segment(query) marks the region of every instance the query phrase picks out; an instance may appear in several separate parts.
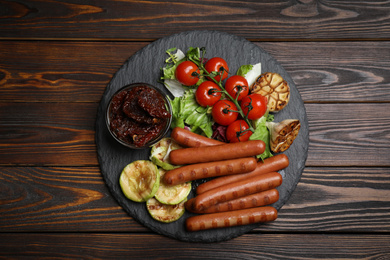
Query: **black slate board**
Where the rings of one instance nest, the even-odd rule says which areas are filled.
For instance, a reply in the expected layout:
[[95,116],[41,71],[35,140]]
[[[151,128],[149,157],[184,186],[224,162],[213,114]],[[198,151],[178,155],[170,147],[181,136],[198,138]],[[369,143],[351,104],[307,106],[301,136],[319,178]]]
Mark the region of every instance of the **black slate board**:
[[[133,150],[122,146],[113,139],[106,128],[104,116],[106,107],[111,96],[120,88],[128,84],[138,82],[145,82],[156,86],[168,95],[170,94],[161,83],[158,83],[160,68],[164,67],[164,62],[167,57],[165,50],[176,47],[186,52],[189,47],[206,47],[206,57],[218,56],[224,58],[228,63],[231,72],[235,73],[240,66],[246,64],[255,64],[261,61],[262,67],[262,72],[277,72],[288,82],[291,89],[291,98],[287,107],[275,115],[275,123],[287,119],[299,119],[301,123],[301,129],[298,136],[292,146],[284,153],[290,158],[290,165],[280,172],[283,177],[283,183],[278,189],[280,193],[280,200],[272,205],[278,210],[285,204],[298,183],[305,165],[308,148],[308,123],[305,108],[300,95],[292,79],[277,61],[261,48],[243,38],[216,31],[189,31],[162,38],[148,45],[129,58],[113,77],[106,89],[99,106],[96,124],[96,142],[100,166],[103,177],[112,194],[127,213],[140,223],[158,233],[178,240],[192,242],[217,242],[227,240],[241,235],[262,224],[258,224],[194,232],[187,232],[185,228],[185,219],[194,214],[186,212],[182,218],[175,222],[167,224],[158,222],[152,219],[146,209],[145,203],[136,203],[126,199],[122,193],[118,182],[120,173],[125,166],[133,161],[141,159],[148,159],[151,149],[139,150]],[[189,198],[193,197],[195,192],[191,192]]]

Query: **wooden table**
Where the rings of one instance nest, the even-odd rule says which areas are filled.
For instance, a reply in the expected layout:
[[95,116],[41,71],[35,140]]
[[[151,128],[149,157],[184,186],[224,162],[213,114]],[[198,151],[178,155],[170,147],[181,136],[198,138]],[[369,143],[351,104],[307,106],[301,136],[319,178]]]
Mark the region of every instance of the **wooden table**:
[[[53,258],[160,258],[164,259],[197,258],[222,259],[274,258],[295,259],[331,258],[356,259],[390,259],[390,36],[390,4],[385,1],[289,1],[261,3],[253,1],[114,1],[0,1],[0,254],[0,258],[48,257]],[[303,98],[309,122],[309,152],[302,178],[287,204],[281,209],[277,220],[229,241],[217,243],[186,243],[155,234],[129,217],[110,194],[99,169],[95,141],[95,123],[98,104],[107,85],[114,74],[130,56],[156,39],[179,32],[205,29],[222,31],[244,37],[258,45],[275,57],[291,76]]]

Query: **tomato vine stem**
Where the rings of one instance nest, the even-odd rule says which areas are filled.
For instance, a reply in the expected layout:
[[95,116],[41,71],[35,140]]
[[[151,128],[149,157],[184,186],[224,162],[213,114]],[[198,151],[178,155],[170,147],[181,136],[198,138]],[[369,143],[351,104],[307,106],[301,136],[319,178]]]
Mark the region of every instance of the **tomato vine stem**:
[[[237,99],[241,91],[241,90],[238,92],[236,98],[233,98],[225,89],[222,83],[223,73],[228,73],[225,68],[221,67],[219,70],[221,71],[217,73],[220,74],[220,79],[219,81],[215,79],[215,76],[214,76],[206,70],[204,66],[202,61],[204,60],[204,54],[205,50],[201,48],[202,56],[199,61],[194,61],[200,69],[204,72],[204,76],[207,78],[212,79],[212,81],[216,83],[221,89],[221,92],[225,94],[236,106],[238,110],[239,111],[235,111],[238,112],[248,125],[250,127],[246,130],[250,130],[253,134],[255,131],[250,121],[247,116],[247,115],[245,115]],[[249,113],[251,109],[249,107],[248,110],[248,115]]]

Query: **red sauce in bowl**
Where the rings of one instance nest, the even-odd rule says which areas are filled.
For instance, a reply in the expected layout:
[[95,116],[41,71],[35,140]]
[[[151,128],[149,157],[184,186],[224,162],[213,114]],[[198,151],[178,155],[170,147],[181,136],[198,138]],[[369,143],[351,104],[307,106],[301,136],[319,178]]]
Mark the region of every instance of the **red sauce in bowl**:
[[169,110],[168,102],[160,92],[147,84],[139,83],[124,88],[114,95],[109,105],[107,115],[109,129],[114,136],[116,138],[131,147],[140,148],[148,144],[153,140],[157,139],[169,129],[169,125],[171,121],[171,114]]

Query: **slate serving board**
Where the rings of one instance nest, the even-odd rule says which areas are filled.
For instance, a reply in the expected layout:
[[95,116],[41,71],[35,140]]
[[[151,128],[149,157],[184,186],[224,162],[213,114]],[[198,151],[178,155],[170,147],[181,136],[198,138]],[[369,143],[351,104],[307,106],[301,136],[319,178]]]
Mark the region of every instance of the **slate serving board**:
[[[186,52],[189,47],[206,47],[206,57],[210,58],[216,56],[224,58],[228,63],[231,72],[235,73],[240,66],[246,64],[255,64],[261,61],[262,67],[262,72],[277,72],[288,82],[291,89],[291,98],[287,107],[275,115],[275,123],[287,119],[299,119],[301,123],[301,128],[298,136],[290,148],[284,153],[289,157],[290,165],[280,172],[283,177],[283,183],[279,188],[280,200],[272,205],[278,210],[285,204],[299,181],[304,168],[308,150],[308,139],[309,135],[307,117],[304,105],[300,95],[292,79],[277,61],[261,48],[241,37],[217,31],[190,31],[176,34],[157,40],[142,49],[129,58],[117,72],[107,86],[102,98],[98,109],[96,125],[96,140],[98,156],[101,171],[109,190],[126,212],[137,221],[155,232],[178,240],[192,242],[217,242],[227,240],[241,235],[263,224],[255,224],[243,226],[194,232],[187,232],[185,228],[185,219],[194,214],[186,212],[180,220],[167,224],[154,221],[147,211],[145,203],[136,203],[129,200],[122,194],[119,184],[119,176],[123,168],[132,161],[149,158],[150,149],[140,150],[133,150],[125,147],[116,142],[109,133],[106,126],[104,116],[110,97],[120,88],[128,84],[138,82],[145,82],[156,86],[169,96],[170,94],[163,84],[159,83],[160,69],[164,66],[164,62],[167,57],[165,50],[176,47]],[[190,198],[194,196],[193,190],[188,197]],[[193,182],[193,188],[197,187],[197,182]]]

